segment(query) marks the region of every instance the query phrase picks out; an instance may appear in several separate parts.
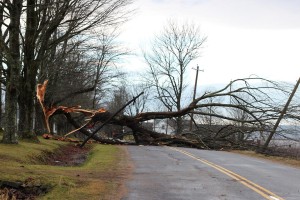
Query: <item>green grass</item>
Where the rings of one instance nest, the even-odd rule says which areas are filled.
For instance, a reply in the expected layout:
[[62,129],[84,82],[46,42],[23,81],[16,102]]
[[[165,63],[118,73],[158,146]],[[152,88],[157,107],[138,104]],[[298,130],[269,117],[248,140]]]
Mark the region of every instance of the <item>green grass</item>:
[[41,143],[33,143],[21,141],[18,145],[0,144],[0,180],[17,181],[23,182],[30,177],[44,185],[48,185],[52,187],[52,190],[46,195],[38,198],[41,199],[111,199],[112,196],[117,190],[120,185],[118,177],[118,173],[125,169],[121,167],[121,161],[125,159],[124,152],[118,146],[108,145],[94,145],[88,157],[88,159],[82,166],[74,167],[66,167],[52,166],[40,164],[36,164],[37,162],[32,160],[33,157],[42,155],[43,150],[55,152],[59,146],[69,144],[63,142],[52,140],[45,140],[40,138]]

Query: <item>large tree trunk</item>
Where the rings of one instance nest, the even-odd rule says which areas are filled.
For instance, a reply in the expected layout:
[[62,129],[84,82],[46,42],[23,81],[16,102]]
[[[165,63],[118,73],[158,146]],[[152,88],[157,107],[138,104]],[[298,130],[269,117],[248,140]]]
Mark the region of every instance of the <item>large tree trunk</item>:
[[[3,118],[2,120],[3,116],[2,111],[3,106],[2,99],[2,84],[0,81],[0,128],[2,131],[3,122]],[[0,77],[2,77],[2,71],[3,65],[2,67],[2,62],[0,61],[0,73]],[[0,55],[0,60],[1,60],[2,59]]]
[[31,139],[37,139],[35,134],[33,131],[33,122],[34,100],[34,96],[36,83],[37,69],[37,61],[35,61],[34,50],[35,52],[35,41],[36,39],[35,34],[37,23],[37,18],[35,10],[36,6],[35,4],[35,0],[28,0],[27,2],[26,29],[25,36],[24,55],[24,59],[23,76],[20,93],[19,104],[20,109],[20,113],[19,132],[22,138]]
[[5,107],[5,126],[4,124],[5,130],[3,136],[2,142],[5,143],[18,143],[16,126],[17,128],[17,114],[16,116],[17,110],[17,87],[13,77],[9,76],[7,83],[5,101],[6,102]]
[[[3,123],[2,116],[2,106],[3,108],[2,99],[2,84],[0,81],[0,127],[2,130],[2,121]],[[0,38],[4,37],[3,36],[2,29],[2,25],[4,21],[3,17],[5,16],[3,16],[4,8],[2,7],[0,7]],[[3,61],[2,63],[3,57],[1,53],[0,56],[0,76],[2,79]]]
[[[34,61],[30,62],[28,62],[28,66],[26,67],[27,71],[27,73],[23,76],[25,76],[21,82],[22,83],[20,87],[21,89],[19,99],[18,98],[20,112],[19,113],[20,118],[19,125],[19,133],[22,138],[27,139],[32,139],[37,140],[36,134],[33,130],[33,122],[34,106],[34,102],[36,79],[36,75],[37,75],[35,67]],[[25,61],[24,64],[26,63]]]
[[14,0],[12,4],[10,12],[11,16],[9,37],[10,41],[9,40],[10,52],[10,57],[8,65],[8,71],[6,87],[6,94],[5,103],[6,101],[5,110],[5,130],[2,141],[5,143],[18,143],[17,132],[16,134],[17,121],[16,117],[17,112],[17,108],[19,79],[18,79],[20,71],[21,64],[20,63],[20,47],[19,34],[20,20],[22,5],[22,0]]
[[[24,91],[23,92],[20,92],[19,105],[19,117],[18,132],[20,137],[24,139],[37,139],[35,134],[33,131],[33,118],[34,108],[32,91],[30,94],[30,91],[26,90],[23,88]],[[24,92],[27,91],[27,94]]]

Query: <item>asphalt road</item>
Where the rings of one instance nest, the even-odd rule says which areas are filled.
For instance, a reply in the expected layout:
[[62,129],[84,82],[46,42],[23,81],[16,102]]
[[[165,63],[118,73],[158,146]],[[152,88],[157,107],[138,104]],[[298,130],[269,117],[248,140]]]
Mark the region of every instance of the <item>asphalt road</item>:
[[245,200],[268,199],[275,200],[279,199],[294,200],[300,200],[300,169],[287,166],[260,159],[245,156],[233,153],[218,151],[211,151],[183,148],[177,148],[146,146],[128,146],[128,150],[134,166],[132,177],[127,183],[128,195],[121,200],[203,200]]

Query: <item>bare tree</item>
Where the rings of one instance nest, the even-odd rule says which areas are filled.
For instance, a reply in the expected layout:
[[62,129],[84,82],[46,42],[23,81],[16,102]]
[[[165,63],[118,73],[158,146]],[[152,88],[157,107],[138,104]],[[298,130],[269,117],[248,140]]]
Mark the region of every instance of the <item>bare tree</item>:
[[131,116],[137,115],[138,113],[145,112],[147,109],[147,102],[148,102],[150,97],[149,90],[148,86],[144,84],[140,83],[141,84],[136,84],[128,87],[128,89],[127,89],[130,96],[136,96],[142,92],[144,92],[143,96],[142,96],[136,100],[133,104],[131,104],[125,109],[125,113]]
[[[182,103],[183,93],[186,87],[187,80],[185,76],[190,62],[199,57],[199,51],[206,39],[200,33],[199,27],[188,23],[180,24],[171,20],[160,34],[156,36],[149,51],[144,52],[144,57],[149,69],[147,73],[149,78],[147,80],[149,85],[156,88],[157,97],[169,111],[178,111],[182,109]],[[182,132],[182,118],[177,116],[177,132],[178,134]]]
[[[218,124],[222,124],[221,120],[217,119],[219,118],[214,118],[213,115],[214,114],[218,112],[220,112],[220,108],[211,106],[207,106],[209,107],[205,107],[197,110],[199,111],[201,110],[202,112],[209,113],[209,115],[196,115],[196,117],[202,124],[206,124],[209,126],[215,125]],[[208,98],[203,101],[206,102],[209,104],[211,104],[215,102],[223,102],[224,100],[224,98],[222,97],[211,97],[213,98]],[[210,89],[212,90],[207,90],[206,93],[211,93],[209,92],[216,90]]]
[[118,41],[117,43],[117,38],[119,34],[116,29],[108,31],[109,30],[102,30],[98,33],[95,33],[93,44],[89,44],[89,55],[91,55],[92,75],[96,77],[94,78],[96,87],[94,91],[93,100],[93,109],[100,105],[102,99],[105,99],[103,94],[111,90],[113,86],[116,86],[119,82],[123,80],[124,73],[118,70],[116,66],[121,65],[121,59],[130,54],[129,50],[125,48]]
[[[111,112],[115,112],[121,108],[128,100],[129,96],[126,90],[126,88],[125,86],[121,86],[116,90],[114,90],[113,94],[110,102],[108,102],[108,108]],[[124,113],[124,111],[120,112],[123,113]]]
[[4,33],[0,39],[0,49],[2,53],[3,63],[6,65],[7,69],[5,70],[6,74],[6,78],[5,82],[6,86],[5,105],[5,130],[2,141],[5,143],[17,143],[16,123],[17,119],[17,108],[19,81],[19,75],[21,70],[20,40],[21,39],[20,32],[22,8],[23,0],[13,0],[12,2],[8,1],[0,2],[1,6],[4,11],[5,15],[1,25],[2,28],[5,28]]
[[[288,97],[289,92],[279,84],[275,82],[259,78],[248,78],[244,79],[238,79],[231,82],[227,85],[219,90],[213,91],[196,98],[186,106],[177,111],[169,111],[161,112],[159,111],[139,113],[133,116],[129,116],[124,114],[114,115],[109,111],[90,111],[69,107],[49,108],[55,110],[54,114],[63,114],[67,117],[68,121],[84,134],[90,137],[90,127],[99,122],[122,126],[126,126],[132,130],[136,143],[149,144],[165,144],[169,145],[176,144],[192,146],[200,148],[218,148],[240,146],[240,143],[236,143],[232,136],[239,130],[232,125],[223,125],[214,131],[212,131],[205,135],[199,134],[196,140],[191,140],[185,137],[181,137],[180,135],[172,136],[161,134],[145,128],[142,122],[155,119],[165,119],[170,118],[183,117],[193,112],[196,115],[211,116],[228,123],[233,122],[243,122],[246,128],[245,132],[252,132],[262,130],[268,131],[268,127],[277,119],[280,113],[280,108],[277,100],[274,95],[284,99]],[[78,112],[82,112],[86,114],[90,113],[89,121],[82,126],[74,120],[70,113],[71,111]],[[250,116],[246,119],[238,119],[230,115],[229,109],[238,109],[246,112]],[[110,140],[92,137],[100,142],[111,143],[121,143],[123,142]],[[243,104],[233,104],[229,102],[229,97],[235,98]],[[214,110],[214,114],[207,109],[202,109],[207,107],[218,108]],[[214,99],[211,101],[206,101],[209,99]]]
[[[238,120],[238,122],[234,122],[233,124],[239,127],[244,127],[244,121],[248,120],[250,117],[248,113],[243,110],[238,109],[234,108],[229,110],[230,114],[233,118],[239,119]],[[245,102],[238,100],[241,99],[247,99],[248,97],[248,95],[244,94],[238,94],[236,95],[240,98],[237,99],[237,98],[230,97],[230,104],[239,105],[243,105],[244,103]],[[238,132],[236,136],[237,140],[240,141],[244,140],[245,136],[244,132],[240,131],[242,132]],[[241,97],[241,95],[244,95],[244,97]]]
[[[51,56],[44,61],[43,68],[43,72],[39,73],[40,82],[48,78],[49,82],[47,95],[52,98],[47,98],[48,104],[57,105],[57,104],[80,105],[87,108],[95,109],[100,107],[109,98],[112,87],[123,78],[122,73],[117,69],[120,64],[120,58],[128,54],[128,50],[122,47],[120,43],[115,41],[118,35],[115,31],[105,30],[104,32],[102,29],[93,31],[93,33],[84,38],[76,37],[66,41],[61,45],[56,46],[55,51],[51,52]],[[41,110],[40,107],[36,109],[36,115],[35,132],[40,134],[45,132],[43,123]],[[58,123],[62,124],[62,120],[54,118],[52,122]],[[60,129],[64,126],[59,125]]]
[[[29,0],[25,1],[20,0],[0,1],[1,8],[5,14],[0,22],[4,33],[0,38],[0,49],[2,53],[3,62],[7,69],[5,69],[6,75],[5,79],[6,89],[6,124],[3,142],[10,143],[16,143],[16,122],[17,102],[19,103],[20,117],[20,123],[19,128],[24,137],[30,138],[34,136],[32,129],[33,119],[34,94],[38,72],[43,70],[43,62],[51,53],[56,51],[56,47],[61,44],[67,44],[69,40],[77,36],[83,38],[93,29],[106,26],[117,25],[127,19],[128,13],[126,6],[131,3],[131,0],[115,0],[111,1],[103,0],[72,0],[68,1],[46,0]],[[26,23],[20,23],[23,19]]]

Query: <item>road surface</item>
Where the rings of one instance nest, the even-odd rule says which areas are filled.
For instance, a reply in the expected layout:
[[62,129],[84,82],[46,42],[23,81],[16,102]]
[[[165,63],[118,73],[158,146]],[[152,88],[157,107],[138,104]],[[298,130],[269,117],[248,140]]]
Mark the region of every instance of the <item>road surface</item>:
[[200,150],[185,148],[178,148],[147,146],[128,146],[128,150],[132,160],[134,167],[132,176],[127,185],[128,194],[121,200],[208,200],[257,200],[261,199],[280,200],[284,199],[289,200],[300,200],[300,169],[287,166],[260,159],[250,157],[228,152]]

